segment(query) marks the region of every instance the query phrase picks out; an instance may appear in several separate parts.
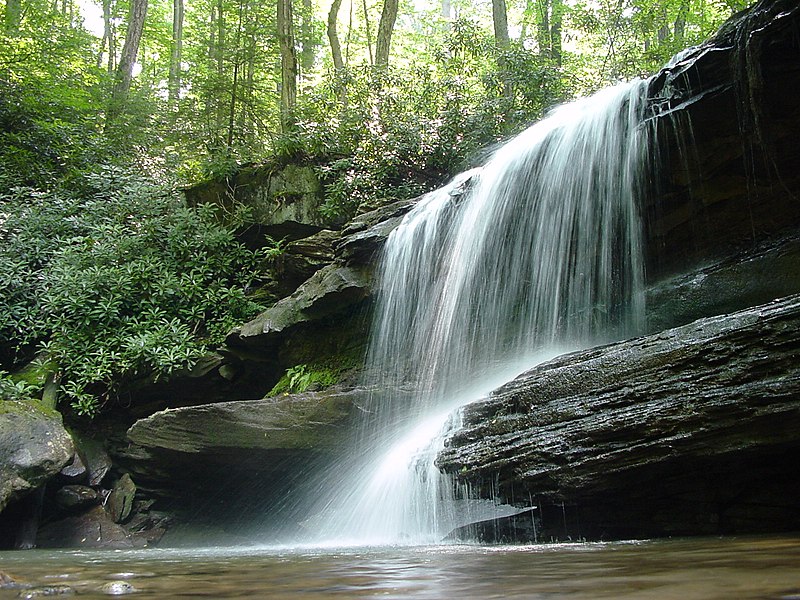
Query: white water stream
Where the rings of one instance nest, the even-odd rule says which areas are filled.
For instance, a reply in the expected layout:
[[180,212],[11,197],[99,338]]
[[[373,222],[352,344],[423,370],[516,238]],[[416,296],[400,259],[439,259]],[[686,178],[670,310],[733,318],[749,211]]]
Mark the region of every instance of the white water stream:
[[367,363],[368,384],[377,390],[364,408],[364,424],[347,464],[338,465],[322,488],[313,520],[316,535],[337,544],[416,544],[440,541],[451,529],[511,508],[472,499],[433,465],[448,430],[457,424],[459,406],[479,398],[526,369],[564,351],[628,336],[638,331],[643,313],[643,272],[638,197],[648,145],[647,128],[642,124],[646,82],[637,81],[602,91],[592,97],[562,106],[499,149],[484,167],[460,175],[447,186],[424,197],[391,235],[382,256],[375,318]]

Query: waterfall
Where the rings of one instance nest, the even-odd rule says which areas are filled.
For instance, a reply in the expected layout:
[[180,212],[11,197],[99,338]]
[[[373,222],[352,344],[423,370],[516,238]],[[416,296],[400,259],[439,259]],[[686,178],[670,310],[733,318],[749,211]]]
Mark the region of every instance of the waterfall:
[[639,329],[643,313],[643,271],[638,196],[644,177],[648,135],[643,116],[646,82],[634,81],[563,106],[498,149],[484,167],[459,175],[447,186],[424,197],[389,237],[380,264],[378,297],[367,361],[367,382],[375,391],[364,407],[363,425],[348,463],[329,479],[319,511],[318,534],[332,540],[379,544],[436,542],[458,525],[480,518],[485,509],[497,509],[491,501],[475,501],[437,471],[434,461],[448,429],[457,425],[458,407],[485,394],[541,360],[569,350],[629,336]]

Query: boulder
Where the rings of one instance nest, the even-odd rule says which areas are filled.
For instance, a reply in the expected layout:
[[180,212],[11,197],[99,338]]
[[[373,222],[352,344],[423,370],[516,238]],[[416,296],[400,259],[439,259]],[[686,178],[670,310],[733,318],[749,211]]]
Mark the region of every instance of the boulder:
[[267,235],[276,240],[285,239],[298,239],[313,234],[322,229],[341,225],[340,218],[328,218],[320,209],[324,201],[321,183],[314,165],[288,164],[269,164],[260,166],[242,168],[226,179],[205,182],[184,191],[189,203],[196,204],[210,203],[229,208],[234,204],[243,205],[250,208],[255,225],[242,234],[251,245],[259,245],[256,239]]
[[107,512],[100,506],[94,506],[85,512],[46,524],[40,528],[37,537],[37,545],[42,548],[91,548],[124,549],[136,547],[133,539],[126,529],[114,522]]
[[274,349],[294,330],[299,326],[324,319],[350,309],[366,298],[370,293],[372,281],[368,271],[335,263],[318,271],[292,295],[279,301],[272,307],[241,327],[229,334],[225,344],[234,349],[241,347],[247,348]]
[[125,472],[120,479],[116,481],[112,489],[105,502],[105,507],[112,520],[116,523],[123,523],[130,515],[134,502],[136,491],[136,487],[130,475]]
[[100,497],[96,490],[90,487],[82,485],[67,485],[58,489],[55,494],[55,500],[59,508],[70,511],[87,507],[98,503]]
[[0,401],[0,512],[10,501],[22,496],[44,484],[70,462],[74,454],[73,442],[68,432],[64,429],[60,414],[55,411],[42,407],[35,403],[12,401]]
[[800,327],[800,296],[795,296],[728,315],[704,319],[665,332],[563,356],[529,370],[480,401],[463,408],[464,426],[450,436],[436,464],[488,494],[494,485],[507,499],[536,497],[551,505],[579,506],[584,536],[609,537],[784,530],[800,528],[800,517],[795,509],[800,486]]

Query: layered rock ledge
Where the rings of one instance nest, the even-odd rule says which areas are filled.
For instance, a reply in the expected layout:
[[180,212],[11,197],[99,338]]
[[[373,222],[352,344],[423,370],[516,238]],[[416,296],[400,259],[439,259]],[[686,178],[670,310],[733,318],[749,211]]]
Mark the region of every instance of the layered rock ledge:
[[620,343],[569,354],[534,368],[463,410],[464,426],[450,437],[436,464],[477,489],[499,489],[507,501],[537,500],[543,521],[549,509],[550,521],[542,526],[556,536],[614,537],[789,530],[800,527],[797,499],[800,483],[800,295],[724,316],[701,319],[685,326]]

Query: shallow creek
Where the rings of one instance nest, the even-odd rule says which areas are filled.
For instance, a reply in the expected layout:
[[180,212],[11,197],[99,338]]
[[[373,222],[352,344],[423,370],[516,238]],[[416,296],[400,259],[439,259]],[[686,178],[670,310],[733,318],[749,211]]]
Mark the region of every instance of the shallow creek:
[[80,598],[109,598],[109,592],[129,590],[131,598],[290,598],[299,600],[325,598],[441,598],[612,599],[800,599],[800,537],[714,538],[604,543],[579,543],[515,546],[483,546],[461,545],[373,548],[234,548],[152,549],[129,551],[48,551],[0,552],[0,569],[33,589],[0,589],[0,600],[30,596],[38,587],[67,586]]

